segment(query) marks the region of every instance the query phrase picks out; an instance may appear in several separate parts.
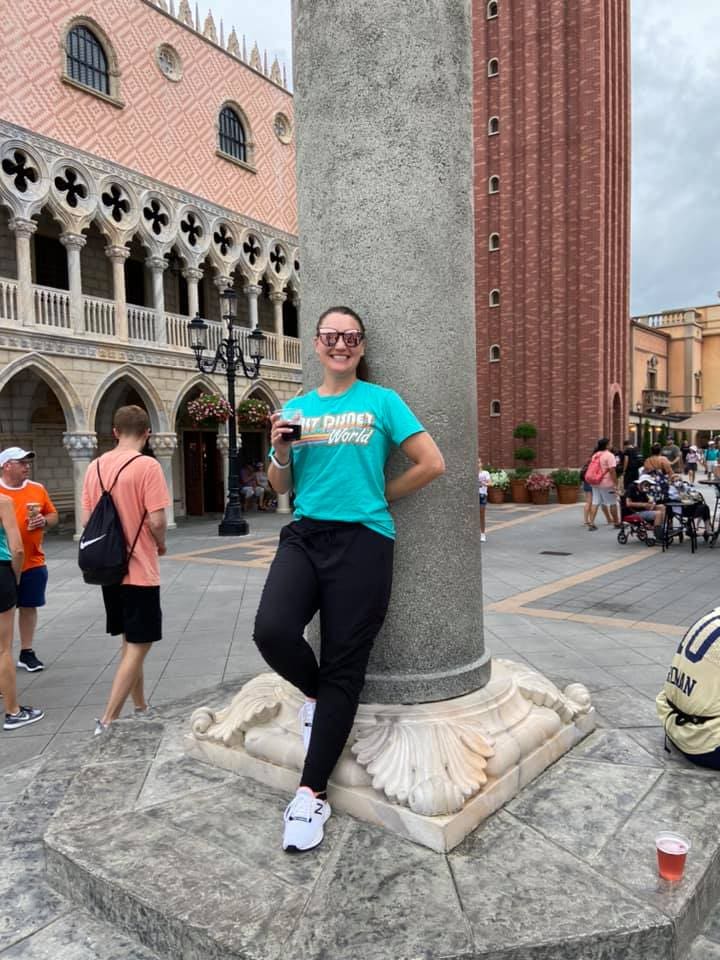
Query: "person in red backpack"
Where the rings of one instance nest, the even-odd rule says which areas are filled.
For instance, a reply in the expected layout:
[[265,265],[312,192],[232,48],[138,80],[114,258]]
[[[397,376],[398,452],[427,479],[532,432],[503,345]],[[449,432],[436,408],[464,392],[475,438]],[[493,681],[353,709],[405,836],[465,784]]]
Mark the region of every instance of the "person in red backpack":
[[592,503],[589,516],[588,528],[591,532],[597,530],[595,523],[598,507],[602,506],[608,522],[620,527],[618,508],[616,467],[617,463],[616,455],[608,449],[609,442],[608,438],[600,438],[585,472],[585,479],[592,489]]

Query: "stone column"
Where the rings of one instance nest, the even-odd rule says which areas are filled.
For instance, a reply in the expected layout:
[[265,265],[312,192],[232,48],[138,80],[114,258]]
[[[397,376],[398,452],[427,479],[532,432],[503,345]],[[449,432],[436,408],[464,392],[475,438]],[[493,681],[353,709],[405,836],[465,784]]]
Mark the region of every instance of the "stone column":
[[63,444],[72,461],[75,510],[75,529],[74,540],[78,540],[83,530],[81,523],[82,511],[81,497],[84,478],[88,466],[94,457],[97,446],[97,434],[93,432],[64,432],[63,437]]
[[32,283],[32,266],[30,244],[30,239],[37,229],[37,221],[13,217],[8,224],[15,234],[18,290],[17,288],[17,299],[18,319],[23,326],[34,326],[34,299]]
[[125,272],[124,264],[130,255],[130,251],[125,245],[108,245],[105,249],[106,256],[110,259],[112,266],[114,299],[115,303],[115,335],[119,341],[128,342],[129,332],[126,297]]
[[188,316],[193,319],[199,312],[199,304],[198,285],[203,276],[203,271],[197,268],[187,268],[182,271],[182,275],[185,279],[187,283],[188,297]]
[[249,284],[245,287],[248,304],[248,309],[250,325],[250,330],[256,330],[258,323],[258,298],[262,291],[262,287],[255,284]]
[[168,264],[164,257],[153,256],[146,259],[146,264],[151,272],[153,299],[153,306],[156,316],[156,340],[158,345],[167,345],[167,333],[165,311],[163,275]]
[[172,465],[173,457],[178,444],[178,439],[176,433],[151,433],[149,440],[149,444],[162,468],[170,496],[170,505],[166,512],[168,529],[176,528],[174,516],[174,485]]
[[274,323],[275,329],[277,357],[276,358],[279,363],[284,363],[284,344],[283,321],[283,305],[288,296],[282,291],[274,291],[270,293],[270,299],[273,305],[274,313]]
[[[368,323],[367,354],[372,380],[398,390],[440,446],[447,462],[447,475],[392,507],[398,530],[393,595],[386,624],[375,643],[363,696],[364,702],[414,703],[455,698],[485,685],[491,664],[484,650],[476,478],[477,434],[474,289],[471,14],[469,0],[429,0],[403,16],[386,0],[365,0],[361,18],[352,4],[338,4],[332,0],[293,0],[295,48],[295,94],[300,244],[303,254],[303,299],[311,319],[332,303],[350,304]],[[320,376],[316,362],[304,363],[304,388],[316,387]],[[304,360],[312,356],[313,323],[303,327]],[[389,468],[398,473],[408,462],[398,454]],[[357,129],[368,131],[361,150],[357,149]],[[398,71],[398,51],[403,50],[403,68]],[[412,156],[412,176],[407,175],[407,158]],[[436,238],[437,242],[414,242],[413,238]]]
[[81,267],[80,252],[87,242],[85,237],[79,234],[69,233],[63,233],[60,237],[60,242],[66,248],[69,288],[69,312],[71,329],[76,333],[85,334],[82,294]]

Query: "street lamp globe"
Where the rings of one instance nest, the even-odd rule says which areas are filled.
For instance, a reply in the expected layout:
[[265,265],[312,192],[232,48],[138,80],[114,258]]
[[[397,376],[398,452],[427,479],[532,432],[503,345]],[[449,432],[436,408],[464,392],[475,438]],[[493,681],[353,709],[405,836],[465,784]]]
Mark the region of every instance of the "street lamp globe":
[[208,329],[208,325],[200,316],[198,312],[195,317],[188,323],[188,327],[190,339],[190,345],[198,360],[200,361],[207,346]]
[[257,368],[265,355],[266,336],[257,328],[250,334],[248,340],[249,350],[251,358],[256,362]]
[[234,289],[227,287],[222,293],[220,297],[223,318],[232,322],[237,316],[237,294]]

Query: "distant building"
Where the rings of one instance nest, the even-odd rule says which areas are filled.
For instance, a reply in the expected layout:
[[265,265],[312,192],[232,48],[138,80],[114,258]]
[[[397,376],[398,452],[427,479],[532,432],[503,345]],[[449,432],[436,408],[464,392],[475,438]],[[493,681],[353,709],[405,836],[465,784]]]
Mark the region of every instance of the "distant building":
[[474,9],[475,265],[480,450],[492,464],[513,466],[513,429],[519,421],[530,421],[538,427],[537,466],[581,465],[600,435],[621,444],[627,421],[628,342],[630,121],[629,0],[576,0],[572,3],[522,3],[509,0],[476,0]]
[[[211,344],[222,338],[218,293],[229,286],[238,292],[240,324],[248,331],[257,325],[267,334],[267,357],[260,382],[239,381],[238,400],[252,394],[277,405],[300,389],[299,293],[292,100],[279,65],[264,63],[256,46],[249,55],[233,30],[227,37],[209,14],[201,26],[184,0],[175,7],[164,0],[61,0],[52,4],[31,0],[0,18],[2,104],[0,113],[0,445],[20,444],[38,451],[38,475],[64,510],[72,512],[87,463],[110,445],[112,412],[123,403],[136,402],[148,409],[153,429],[151,444],[167,475],[178,515],[222,509],[227,441],[222,428],[193,425],[186,412],[187,401],[202,391],[225,392],[225,378],[199,376],[188,343],[187,321],[198,312],[209,321]],[[246,455],[256,458],[267,450],[263,431],[243,434]]]
[[669,425],[702,411],[720,405],[720,303],[633,317],[631,321],[631,399],[628,430],[636,437],[642,438],[641,425],[647,421],[654,439],[664,436]]

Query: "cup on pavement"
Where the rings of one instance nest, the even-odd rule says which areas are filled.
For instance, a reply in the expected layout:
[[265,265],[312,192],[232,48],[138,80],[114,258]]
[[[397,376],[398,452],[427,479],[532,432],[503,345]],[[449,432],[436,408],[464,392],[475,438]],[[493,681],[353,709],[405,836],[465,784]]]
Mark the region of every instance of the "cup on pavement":
[[688,853],[691,845],[687,838],[679,834],[668,831],[662,831],[657,834],[655,839],[659,874],[662,878],[671,881],[677,881],[682,878]]

